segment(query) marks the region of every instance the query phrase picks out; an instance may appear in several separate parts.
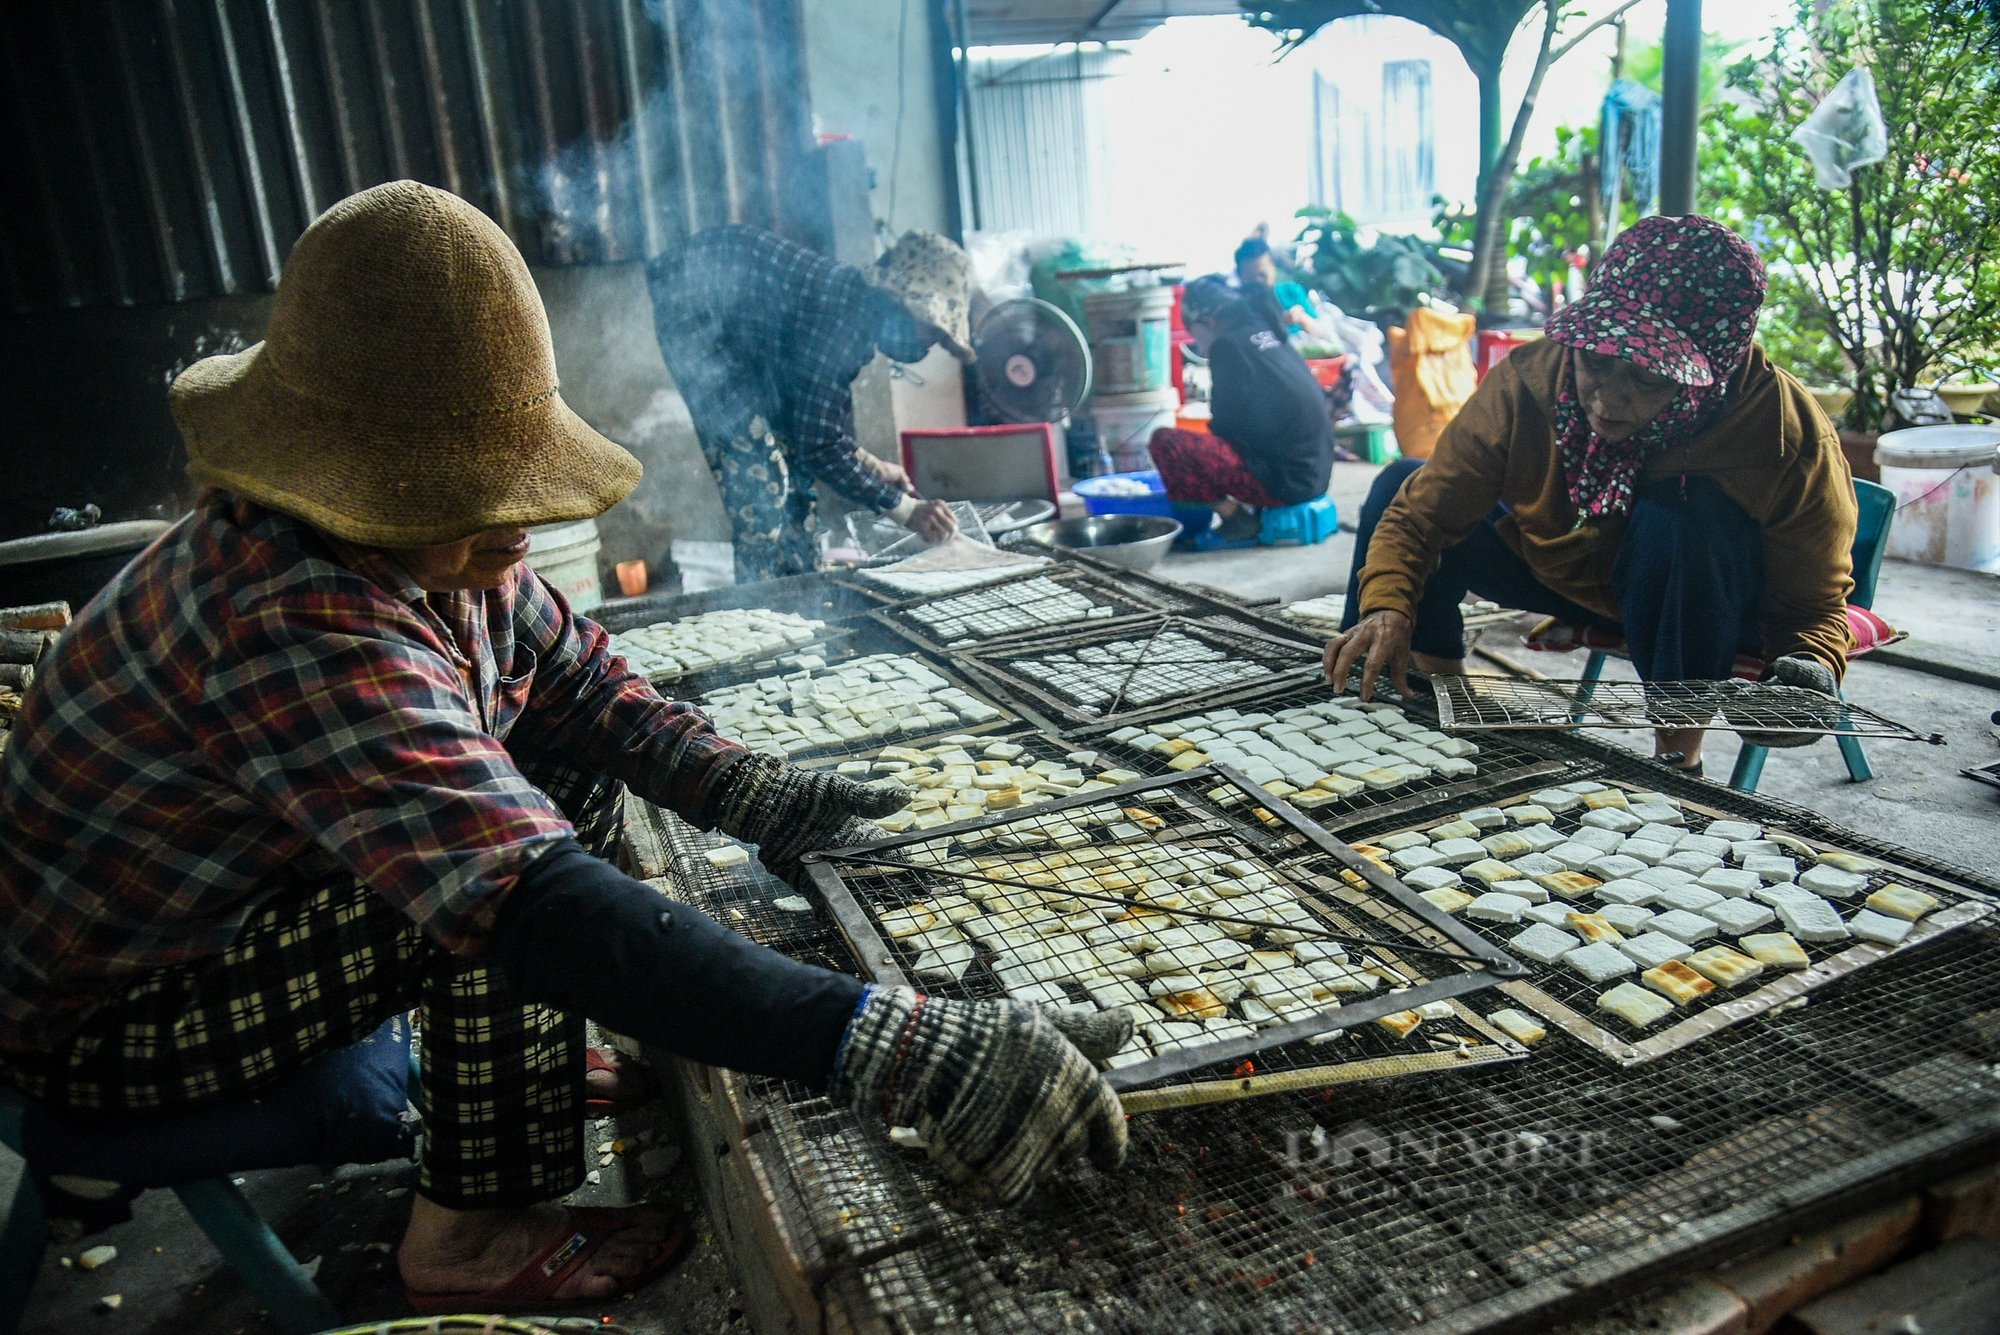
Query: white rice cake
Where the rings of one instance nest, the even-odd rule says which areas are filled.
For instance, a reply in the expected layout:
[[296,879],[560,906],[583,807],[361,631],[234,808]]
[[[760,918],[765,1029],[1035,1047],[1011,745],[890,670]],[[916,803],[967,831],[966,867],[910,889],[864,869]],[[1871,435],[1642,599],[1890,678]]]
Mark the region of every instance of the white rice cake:
[[1635,972],[1637,967],[1631,958],[1619,946],[1606,942],[1599,942],[1573,950],[1563,957],[1563,963],[1592,983],[1604,982]]
[[1663,865],[1649,868],[1635,874],[1633,878],[1656,886],[1663,889],[1668,889],[1680,885],[1693,883],[1698,879],[1694,873]]
[[1430,842],[1425,833],[1414,831],[1400,831],[1383,836],[1372,841],[1377,846],[1389,852],[1394,852],[1427,844]]
[[1634,859],[1650,866],[1663,864],[1674,852],[1670,844],[1640,839],[1636,835],[1625,840],[1618,851],[1617,856]]
[[1475,902],[1474,896],[1456,888],[1440,888],[1420,892],[1419,896],[1446,914],[1456,915]]
[[1623,935],[1635,935],[1656,915],[1654,911],[1634,904],[1610,904],[1599,908],[1594,915],[1609,923]]
[[1689,966],[1686,962],[1674,960],[1665,962],[1641,973],[1641,983],[1679,1005],[1690,1005],[1716,988],[1715,983]]
[[1570,841],[1569,837],[1562,833],[1553,825],[1544,825],[1536,824],[1522,827],[1512,832],[1528,842],[1533,853],[1542,853],[1551,848]]
[[1586,826],[1580,828],[1567,838],[1567,842],[1583,845],[1596,849],[1601,853],[1613,853],[1618,852],[1626,836],[1607,829]]
[[1726,988],[1738,986],[1759,976],[1765,967],[1761,962],[1728,946],[1716,945],[1697,952],[1686,959],[1685,964],[1713,983]]
[[1675,843],[1675,852],[1696,852],[1711,855],[1719,861],[1727,857],[1730,845],[1730,841],[1703,834],[1682,833]]
[[1429,850],[1437,855],[1439,864],[1453,867],[1467,865],[1488,856],[1488,850],[1481,842],[1470,838],[1449,838],[1433,842]]
[[1533,903],[1523,914],[1524,921],[1547,924],[1553,926],[1562,927],[1570,913],[1574,911],[1569,904],[1558,902]]
[[1688,912],[1700,913],[1710,906],[1723,901],[1726,897],[1695,885],[1676,887],[1662,892],[1656,902],[1666,909],[1676,909]]
[[1445,859],[1437,850],[1427,845],[1400,848],[1390,853],[1390,860],[1398,869],[1406,872],[1441,864]]
[[1747,858],[1762,856],[1784,856],[1784,848],[1775,841],[1768,839],[1736,841],[1731,844],[1730,859],[1740,864]]
[[1613,946],[1642,967],[1651,968],[1672,960],[1686,959],[1695,952],[1693,946],[1660,932],[1650,931]]
[[1692,850],[1675,850],[1658,865],[1687,872],[1697,877],[1724,865],[1723,858],[1714,855]]
[[1458,873],[1445,866],[1428,866],[1409,871],[1402,878],[1407,885],[1419,892],[1451,888],[1462,883]]
[[1581,804],[1581,796],[1561,788],[1551,788],[1532,793],[1529,798],[1531,802],[1543,807],[1553,813],[1559,814],[1573,809]]
[[1676,909],[1660,913],[1649,924],[1649,934],[1664,934],[1689,944],[1694,944],[1718,933],[1720,927],[1713,920],[1699,914]]
[[1836,910],[1826,901],[1805,891],[1793,896],[1787,896],[1772,903],[1781,924],[1797,939],[1808,942],[1827,942],[1845,939],[1851,934]]
[[1649,905],[1657,901],[1663,891],[1661,887],[1635,879],[1620,879],[1603,883],[1594,892],[1598,898],[1614,905],[1640,906]]
[[1865,890],[1868,885],[1868,877],[1821,864],[1807,869],[1795,878],[1801,887],[1831,898],[1849,899]]
[[1763,833],[1762,826],[1752,823],[1726,819],[1711,822],[1703,831],[1706,836],[1732,843],[1747,840],[1759,839]]
[[1685,816],[1678,807],[1654,795],[1651,800],[1631,802],[1628,808],[1634,816],[1650,824],[1681,825],[1685,823]]
[[1677,847],[1686,832],[1675,825],[1654,822],[1642,826],[1631,834],[1630,839],[1666,845],[1670,851]]
[[1760,963],[1774,968],[1791,969],[1804,969],[1810,967],[1810,960],[1797,940],[1786,932],[1767,933],[1740,937],[1738,945]]
[[1565,870],[1561,865],[1542,853],[1532,852],[1507,860],[1523,878],[1534,879]]
[[1506,923],[1518,923],[1531,903],[1529,899],[1517,895],[1495,891],[1488,891],[1471,900],[1464,910],[1467,917],[1487,921]]
[[1556,927],[1538,923],[1509,939],[1507,947],[1512,954],[1546,965],[1552,965],[1583,943],[1578,938]]
[[1461,814],[1459,818],[1482,830],[1492,830],[1504,828],[1508,823],[1508,817],[1504,811],[1496,807],[1482,807],[1469,810]]
[[1864,941],[1891,946],[1899,945],[1907,938],[1915,925],[1912,921],[1864,909],[1857,912],[1847,924],[1854,936]]
[[1696,886],[1723,896],[1738,898],[1748,896],[1761,887],[1763,880],[1751,871],[1721,867],[1717,867],[1702,874],[1695,882]]
[[1584,870],[1604,881],[1608,881],[1632,877],[1648,869],[1648,863],[1619,853],[1599,856],[1588,863]]
[[1914,922],[1937,907],[1939,902],[1934,896],[1896,883],[1890,883],[1870,895],[1865,902],[1867,908],[1881,914]]
[[1736,936],[1755,931],[1775,921],[1776,915],[1768,906],[1749,899],[1722,899],[1697,911],[1716,922],[1723,932]]
[[1767,884],[1795,881],[1798,875],[1797,861],[1789,857],[1772,855],[1753,855],[1743,859],[1741,865],[1743,870],[1754,874]]
[[1432,827],[1426,833],[1433,842],[1458,838],[1477,838],[1480,828],[1461,818],[1457,818]]
[[1508,1008],[1495,1012],[1488,1018],[1490,1023],[1508,1037],[1525,1046],[1532,1046],[1546,1038],[1548,1030],[1538,1019],[1518,1009]]
[[1553,823],[1554,815],[1547,807],[1531,802],[1517,805],[1507,809],[1508,814],[1513,823],[1521,826]]
[[1587,844],[1571,842],[1551,848],[1544,855],[1568,870],[1582,871],[1599,858],[1606,856],[1605,851]]
[[1631,983],[1621,983],[1602,994],[1597,1001],[1597,1008],[1624,1020],[1635,1028],[1645,1029],[1674,1011],[1674,1003],[1655,992]]
[[1646,822],[1621,807],[1604,807],[1589,811],[1581,819],[1581,825],[1604,829],[1623,835],[1639,828]]
[[744,865],[750,860],[749,850],[741,846],[733,844],[708,850],[705,854],[706,859],[714,868],[723,869]]

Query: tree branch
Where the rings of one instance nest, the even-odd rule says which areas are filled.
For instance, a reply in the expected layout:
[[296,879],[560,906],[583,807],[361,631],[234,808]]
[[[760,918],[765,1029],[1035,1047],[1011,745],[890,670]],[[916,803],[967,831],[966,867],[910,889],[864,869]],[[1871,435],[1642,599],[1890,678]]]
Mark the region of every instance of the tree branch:
[[1550,57],[1550,64],[1559,61],[1595,31],[1616,21],[1629,10],[1637,6],[1642,0],[1626,0],[1617,8],[1592,22],[1554,50]]

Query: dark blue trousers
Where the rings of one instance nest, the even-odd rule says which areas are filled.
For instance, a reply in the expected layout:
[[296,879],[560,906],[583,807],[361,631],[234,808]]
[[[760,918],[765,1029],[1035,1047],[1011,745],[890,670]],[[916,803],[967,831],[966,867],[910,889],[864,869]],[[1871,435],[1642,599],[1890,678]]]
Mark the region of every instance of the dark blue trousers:
[[[1460,603],[1468,592],[1506,607],[1549,615],[1622,633],[1642,680],[1727,679],[1738,652],[1761,652],[1762,539],[1758,524],[1706,477],[1680,477],[1651,486],[1637,497],[1613,570],[1613,585],[1623,616],[1614,623],[1548,588],[1498,533],[1494,523],[1505,511],[1495,510],[1462,542],[1446,550],[1421,596],[1411,637],[1414,651],[1439,658],[1462,658],[1466,652]],[[1404,459],[1383,469],[1361,510],[1343,630],[1357,621],[1360,577],[1377,522],[1422,460]]]

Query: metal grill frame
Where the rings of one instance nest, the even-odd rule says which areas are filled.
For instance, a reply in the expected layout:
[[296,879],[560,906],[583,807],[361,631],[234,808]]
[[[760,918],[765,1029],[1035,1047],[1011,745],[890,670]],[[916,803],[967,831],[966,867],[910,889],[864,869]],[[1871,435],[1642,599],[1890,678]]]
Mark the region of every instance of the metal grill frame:
[[[1158,620],[1159,609],[1131,594],[1086,578],[1083,572],[1059,568],[1027,572],[1002,584],[988,585],[958,593],[910,598],[872,610],[870,616],[930,653],[954,659],[970,650],[1002,646],[1018,641],[1053,636],[1068,636],[1082,629]],[[1038,578],[1072,586],[1101,605],[1120,608],[1113,616],[1025,628],[960,644],[946,644],[911,615],[912,610],[972,594],[1003,591],[1010,586]]]
[[[1344,1030],[1433,1001],[1452,1001],[1527,973],[1526,968],[1497,946],[1428,903],[1391,874],[1331,836],[1293,808],[1266,796],[1265,804],[1344,874],[1430,930],[1409,943],[1424,948],[1443,942],[1463,953],[1467,971],[1343,1004],[1306,1019],[1271,1026],[1250,1037],[1181,1047],[1172,1054],[1108,1072],[1107,1083],[1121,1092],[1138,1091],[1201,1069],[1225,1064],[1316,1035]],[[902,848],[996,830],[1079,808],[1101,806],[1144,794],[1225,784],[1259,795],[1263,791],[1226,766],[1205,766],[1168,777],[1142,780],[983,818],[942,825],[863,845],[809,855],[804,864],[861,967],[873,981],[914,988],[873,913],[836,867],[846,854],[881,858]],[[1301,1086],[1300,1080],[1277,1084],[1253,1078],[1205,1082],[1212,1097],[1243,1097]],[[1473,1016],[1472,1020],[1507,1057],[1526,1056],[1526,1051]],[[1462,1069],[1473,1062],[1448,1055],[1440,1066]],[[1349,901],[1343,907],[1379,917],[1367,904]],[[1128,1112],[1160,1106],[1134,1099]],[[1380,948],[1406,970],[1408,966],[1387,946]],[[939,869],[911,863],[913,873]]]
[[[1507,981],[1500,987],[1509,997],[1621,1066],[1639,1066],[1679,1051],[1723,1029],[1752,1020],[1879,961],[1920,946],[1948,932],[1996,916],[1996,905],[1981,902],[1963,887],[1918,870],[1885,862],[1882,870],[1950,897],[1916,924],[1905,940],[1894,947],[1855,941],[1802,971],[1786,972],[1752,991],[1729,994],[1669,1027],[1636,1040],[1606,1028],[1539,985],[1538,975],[1556,972],[1560,966],[1532,965],[1529,977]],[[1733,819],[1738,815],[1689,800],[1682,808],[1709,819]],[[1447,811],[1394,829],[1421,830],[1453,818]],[[1483,803],[1503,809],[1530,801],[1530,794],[1519,793]],[[1826,841],[1785,834],[1819,851],[1836,851]],[[1641,791],[1637,785],[1606,777],[1603,783],[1630,791]]]
[[[1616,682],[1550,678],[1528,679],[1480,674],[1435,677],[1431,683],[1442,728],[1460,732],[1509,731],[1566,731],[1578,728],[1636,729],[1678,726],[1733,732],[1778,731],[1945,744],[1942,733],[1922,733],[1867,707],[1837,698],[1830,712],[1827,697],[1803,688],[1774,683],[1693,681],[1687,682]],[[1682,702],[1688,710],[1708,709],[1700,722],[1689,721],[1694,715],[1652,717],[1654,709],[1670,710]],[[1754,723],[1731,722],[1724,711],[1749,709],[1760,715]],[[1837,711],[1839,718],[1829,723],[1824,715]]]
[[[1307,682],[1320,671],[1315,646],[1278,635],[1233,613],[1228,617],[1200,618],[1171,615],[1087,623],[1070,634],[1015,637],[953,652],[953,658],[977,670],[998,689],[1050,724],[1051,730],[1062,732],[1104,724],[1121,725],[1158,717],[1251,692],[1279,690]],[[1249,636],[1263,642],[1272,651],[1302,651],[1313,655],[1313,662],[1269,673],[1264,679],[1244,679],[1183,696],[1171,703],[1136,705],[1093,714],[1012,668],[1009,656],[1056,653],[1098,645],[1110,639],[1128,640],[1178,629],[1192,633],[1192,638]]]
[[717,610],[767,607],[794,612],[838,626],[865,615],[876,603],[842,581],[820,574],[807,574],[684,594],[653,594],[609,600],[586,615],[614,635],[641,626]]
[[[813,767],[829,762],[853,759],[859,754],[890,745],[924,745],[955,734],[986,736],[1020,727],[1024,723],[1023,714],[977,679],[959,670],[957,663],[942,663],[912,646],[899,643],[895,646],[858,653],[847,659],[829,660],[826,670],[855,659],[884,655],[914,658],[946,680],[949,685],[966,692],[981,703],[1000,712],[1000,718],[940,727],[926,731],[858,738],[848,745],[810,750],[790,755],[766,751],[789,764]],[[701,688],[682,696],[707,708],[706,691],[740,685],[769,676],[785,676],[791,672],[761,674],[733,675],[725,680],[701,684]]]

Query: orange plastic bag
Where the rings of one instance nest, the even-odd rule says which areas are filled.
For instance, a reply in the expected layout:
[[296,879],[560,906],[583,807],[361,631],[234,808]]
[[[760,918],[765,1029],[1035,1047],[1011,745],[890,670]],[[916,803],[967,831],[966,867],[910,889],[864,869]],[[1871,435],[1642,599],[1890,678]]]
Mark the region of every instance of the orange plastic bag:
[[1394,400],[1392,421],[1400,452],[1406,457],[1429,458],[1440,434],[1475,390],[1477,384],[1471,346],[1477,321],[1472,314],[1448,314],[1421,307],[1411,312],[1407,326],[1389,329],[1388,342]]

